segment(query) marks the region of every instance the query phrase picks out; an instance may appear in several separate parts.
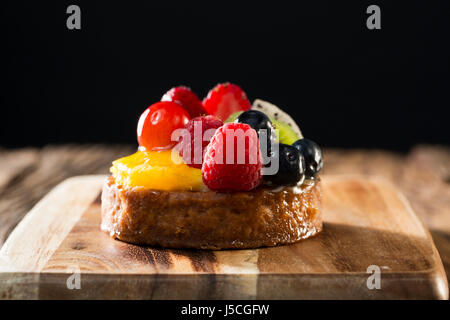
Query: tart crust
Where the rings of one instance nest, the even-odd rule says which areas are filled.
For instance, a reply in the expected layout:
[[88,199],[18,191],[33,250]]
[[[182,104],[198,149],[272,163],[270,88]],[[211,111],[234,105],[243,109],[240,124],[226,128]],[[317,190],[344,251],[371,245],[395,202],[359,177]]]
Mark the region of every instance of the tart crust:
[[166,191],[152,190],[141,187],[125,188],[116,184],[113,177],[108,177],[104,183],[102,195],[102,219],[101,228],[115,238],[129,243],[174,248],[222,249],[233,248],[239,249],[288,244],[313,236],[322,230],[321,199],[321,188],[319,179],[308,185],[294,187],[281,187],[277,188],[261,187],[248,192],[219,193],[212,191],[197,192],[185,191]]

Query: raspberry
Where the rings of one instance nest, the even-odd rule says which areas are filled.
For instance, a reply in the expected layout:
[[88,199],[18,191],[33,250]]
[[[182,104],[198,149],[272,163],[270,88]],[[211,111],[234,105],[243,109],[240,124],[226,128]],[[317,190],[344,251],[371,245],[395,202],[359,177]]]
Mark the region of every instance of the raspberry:
[[[259,143],[256,131],[246,124],[238,123],[227,123],[216,131],[208,146],[203,160],[202,171],[203,182],[209,189],[217,191],[248,191],[253,189],[260,185],[262,178],[261,172],[262,164],[262,160],[261,153],[259,149]],[[234,153],[227,156],[227,151],[234,150]],[[229,142],[233,143],[234,148],[227,146]]]
[[210,140],[214,133],[214,131],[206,131],[210,129],[217,129],[223,125],[223,121],[213,116],[209,115],[207,116],[197,117],[190,120],[185,127],[188,131],[189,135],[185,136],[185,135],[180,136],[180,143],[178,147],[180,148],[180,157],[181,155],[187,165],[196,168],[201,169],[205,150]]

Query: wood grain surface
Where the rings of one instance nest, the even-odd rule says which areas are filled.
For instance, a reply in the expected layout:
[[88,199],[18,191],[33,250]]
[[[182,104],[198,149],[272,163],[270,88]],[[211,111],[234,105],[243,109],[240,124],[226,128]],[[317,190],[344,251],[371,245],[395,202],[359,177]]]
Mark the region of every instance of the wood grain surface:
[[[345,175],[346,176],[323,176],[324,200],[324,231],[317,236],[294,245],[252,250],[205,251],[197,250],[172,250],[141,247],[114,240],[100,230],[100,191],[104,176],[90,176],[70,178],[53,190],[30,211],[10,236],[0,251],[0,298],[68,298],[81,299],[85,298],[190,299],[282,299],[377,298],[382,299],[403,298],[448,299],[448,287],[441,261],[428,232],[414,213],[406,200],[391,183],[379,178]],[[380,290],[369,290],[366,284],[369,275],[366,270],[371,264],[382,268]],[[68,290],[66,282],[75,270],[81,274],[81,290]]]

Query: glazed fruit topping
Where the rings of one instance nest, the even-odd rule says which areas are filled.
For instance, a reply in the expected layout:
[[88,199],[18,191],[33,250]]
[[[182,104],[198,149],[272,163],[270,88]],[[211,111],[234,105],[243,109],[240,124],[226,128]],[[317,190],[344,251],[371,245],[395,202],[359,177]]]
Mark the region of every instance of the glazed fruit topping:
[[197,117],[202,115],[206,115],[207,113],[202,104],[202,102],[196,94],[189,88],[185,86],[179,86],[171,89],[163,95],[161,101],[171,101],[179,103],[189,114],[191,118]]
[[177,152],[173,154],[171,150],[165,151],[153,151],[147,152],[139,151],[126,157],[114,161],[111,170],[117,184],[128,187],[145,187],[150,189],[171,191],[175,190],[198,191],[205,189],[200,170],[187,166],[178,155]]
[[190,120],[185,126],[186,132],[180,136],[180,142],[178,146],[180,155],[188,166],[200,169],[202,166],[204,153],[209,142],[215,132],[215,130],[223,125],[222,121],[214,116],[209,115],[207,116],[197,117]]
[[176,129],[183,128],[187,124],[190,119],[189,114],[178,103],[166,101],[161,102],[157,102],[146,109],[141,116],[138,123],[137,132],[138,142],[141,150],[145,150],[150,151],[171,149],[177,142],[172,140],[172,134]]
[[202,167],[202,176],[204,184],[211,190],[220,191],[248,191],[253,189],[260,185],[262,178],[261,171],[262,163],[261,155],[259,149],[259,143],[256,131],[246,124],[236,123],[227,123],[221,127],[216,131],[207,148]]
[[323,158],[321,149],[318,144],[311,140],[303,138],[294,142],[293,146],[298,149],[305,159],[306,169],[306,178],[314,178],[317,174],[323,167]]
[[210,90],[207,96],[203,101],[203,105],[205,109],[208,113],[217,117],[224,121],[233,113],[240,111],[245,111],[250,109],[251,105],[244,91],[238,86],[234,84],[228,83],[224,83],[222,84],[218,84],[217,86]]
[[[183,86],[174,87],[164,94],[161,101],[148,107],[140,117],[137,130],[139,150],[147,153],[139,153],[116,163],[113,168],[115,174],[126,182],[127,176],[132,177],[130,184],[151,186],[159,188],[176,189],[197,189],[204,185],[213,190],[225,192],[234,191],[249,191],[261,185],[263,178],[268,185],[295,185],[303,183],[304,179],[314,179],[323,167],[322,151],[316,143],[304,138],[296,122],[280,108],[263,100],[255,100],[252,107],[244,92],[239,86],[229,83],[222,83],[211,89],[203,102],[190,88]],[[184,166],[174,166],[169,163],[156,165],[156,161],[169,162],[168,154],[175,153]],[[181,184],[177,182],[178,177],[187,181]],[[165,186],[164,180],[171,181]],[[159,154],[163,150],[169,153]],[[136,170],[130,170],[136,164]],[[154,165],[146,166],[153,161]],[[200,175],[202,183],[198,183]]]

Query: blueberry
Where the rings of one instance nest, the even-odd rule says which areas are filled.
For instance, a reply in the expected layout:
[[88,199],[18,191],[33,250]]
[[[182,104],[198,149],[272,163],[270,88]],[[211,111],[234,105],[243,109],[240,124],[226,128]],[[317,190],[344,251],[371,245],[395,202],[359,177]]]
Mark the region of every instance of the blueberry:
[[264,129],[272,131],[273,127],[271,122],[268,116],[262,112],[255,110],[249,110],[242,113],[237,117],[236,122],[243,123],[245,123],[249,125],[258,132],[260,129]]
[[305,162],[303,157],[298,150],[294,147],[290,145],[282,144],[278,144],[278,148],[273,148],[272,154],[271,161],[278,161],[279,166],[276,175],[265,175],[264,179],[272,184],[277,185],[295,185],[300,182],[302,182],[304,178],[305,168]]
[[318,172],[322,169],[323,165],[323,160],[321,148],[317,144],[311,140],[307,139],[300,139],[293,143],[293,146],[298,149],[303,156],[305,160],[306,168],[306,178],[312,178],[316,176]]
[[[260,130],[266,130],[266,134],[265,137],[267,138],[266,143],[267,151],[265,152],[262,147],[262,153],[264,157],[270,155],[271,149],[271,142],[274,141],[274,134],[275,132],[272,124],[268,116],[262,112],[255,110],[249,110],[240,114],[234,122],[249,124],[248,125],[257,131],[258,137],[260,137]],[[262,145],[261,142],[260,140],[260,145]]]

